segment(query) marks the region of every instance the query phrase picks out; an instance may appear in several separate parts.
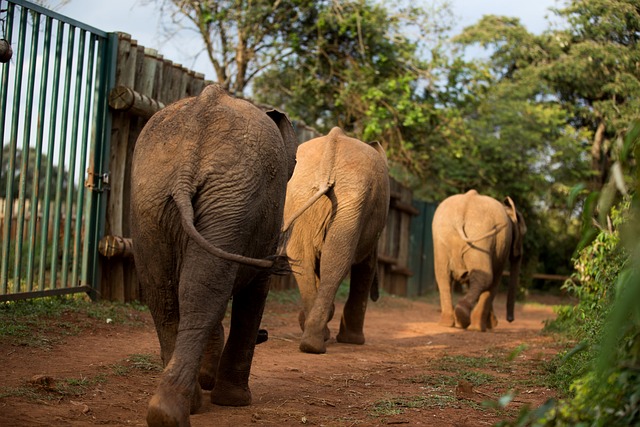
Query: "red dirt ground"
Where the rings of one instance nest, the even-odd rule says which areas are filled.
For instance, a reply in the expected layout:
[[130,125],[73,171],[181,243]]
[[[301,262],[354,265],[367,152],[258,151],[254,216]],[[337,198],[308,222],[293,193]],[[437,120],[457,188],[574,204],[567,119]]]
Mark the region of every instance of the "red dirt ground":
[[[562,347],[552,336],[541,333],[544,320],[555,317],[551,306],[559,300],[548,297],[535,303],[516,304],[516,321],[510,324],[505,321],[504,298],[496,301],[495,308],[500,322],[494,332],[480,333],[438,326],[439,308],[434,297],[414,300],[384,296],[377,303],[370,303],[365,324],[366,345],[358,346],[341,344],[332,339],[325,355],[303,354],[297,350],[301,333],[297,322],[298,304],[269,301],[262,325],[269,330],[270,339],[256,348],[250,381],[253,397],[252,406],[238,408],[220,407],[208,403],[208,392],[204,397],[205,403],[199,412],[191,417],[192,426],[306,425],[325,426],[379,426],[383,425],[436,426],[482,426],[515,417],[523,405],[538,406],[556,394],[546,383],[546,364]],[[30,426],[145,425],[146,405],[159,379],[159,347],[149,314],[130,309],[126,322],[109,322],[76,313],[54,321],[54,330],[39,338],[39,345],[20,345],[7,338],[0,339],[0,426]],[[515,392],[515,399],[504,409],[487,408],[483,401],[496,401],[511,390]],[[336,318],[330,324],[333,336],[337,331],[342,305],[337,303]]]

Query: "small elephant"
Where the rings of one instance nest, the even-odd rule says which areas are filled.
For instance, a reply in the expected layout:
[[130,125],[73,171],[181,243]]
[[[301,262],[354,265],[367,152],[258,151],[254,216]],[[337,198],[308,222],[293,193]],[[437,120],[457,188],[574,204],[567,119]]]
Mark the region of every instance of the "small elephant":
[[[444,200],[436,209],[432,225],[432,231],[434,246],[434,268],[440,296],[441,312],[440,324],[447,326],[458,326],[475,330],[485,331],[497,326],[497,320],[493,312],[493,301],[507,260],[510,260],[510,274],[507,301],[507,321],[514,321],[514,306],[522,257],[522,241],[527,228],[524,221],[510,197],[505,198],[504,204],[490,197],[478,194],[474,189],[466,193],[452,196]],[[469,284],[469,288],[466,294],[455,306],[455,317],[452,302],[452,286],[453,282]]]
[[[202,389],[212,390],[211,399],[214,404],[236,406],[250,405],[251,397],[248,382],[255,344],[259,337],[259,327],[268,291],[269,274],[276,270],[291,270],[285,256],[273,256],[281,242],[281,230],[287,182],[293,173],[297,143],[293,127],[284,114],[276,111],[263,112],[249,102],[231,97],[219,85],[206,86],[199,96],[178,101],[155,114],[144,127],[136,143],[133,159],[131,209],[132,233],[136,269],[156,327],[164,369],[159,386],[148,404],[147,423],[151,426],[190,426],[189,415],[200,407]],[[222,321],[232,296],[231,324],[228,338],[225,345]]]
[[384,150],[378,142],[369,144],[347,136],[340,128],[334,127],[328,135],[313,139],[300,145],[297,154],[297,165],[287,188],[284,230],[289,233],[286,251],[292,263],[293,276],[299,288],[304,306],[299,319],[303,333],[299,350],[309,353],[325,353],[330,334],[327,324],[333,316],[335,295],[342,280],[350,273],[350,290],[341,321],[337,341],[345,343],[363,344],[365,340],[363,332],[364,318],[369,295],[377,300],[377,242],[387,220],[390,194],[387,160]]

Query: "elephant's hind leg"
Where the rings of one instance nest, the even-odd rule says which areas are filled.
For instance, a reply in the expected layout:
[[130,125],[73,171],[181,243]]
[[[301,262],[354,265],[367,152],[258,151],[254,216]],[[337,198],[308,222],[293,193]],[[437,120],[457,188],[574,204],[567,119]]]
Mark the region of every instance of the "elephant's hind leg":
[[326,352],[325,332],[332,312],[335,296],[342,280],[348,275],[355,248],[349,247],[350,243],[356,241],[355,231],[335,221],[328,230],[322,250],[319,275],[320,281],[315,299],[311,309],[306,316],[304,330],[299,348],[302,352],[318,354]]
[[439,259],[439,251],[436,251],[434,261],[436,283],[438,287],[439,293],[441,313],[439,324],[448,327],[455,327],[455,320],[452,299],[452,282],[446,258],[444,259]]
[[[221,322],[225,314],[227,303],[230,297],[237,268],[234,264],[218,260],[213,261],[201,248],[190,242],[184,256],[188,261],[180,276],[179,298],[180,306],[180,321],[173,354],[164,371],[159,385],[149,404],[147,420],[150,426],[163,425],[189,426],[189,414],[195,412],[199,409],[202,397],[198,377],[202,358],[205,348],[216,328]],[[203,265],[210,268],[196,268]]]
[[[474,327],[482,330],[486,330],[486,325],[482,328],[481,322],[484,315],[484,310],[487,302],[490,298],[490,293],[488,290],[492,282],[492,278],[490,274],[479,270],[473,270],[468,274],[469,288],[467,293],[463,298],[459,300],[455,308],[455,313],[456,321],[460,324],[462,328],[467,328],[474,322]],[[480,298],[482,303],[477,303]]]
[[367,258],[364,262],[352,266],[351,273],[349,296],[344,308],[340,324],[340,329],[336,338],[338,342],[354,344],[364,344],[365,340],[363,329],[366,309],[371,286],[376,274],[376,263],[377,257],[375,253]]
[[172,245],[164,242],[146,239],[137,239],[136,244],[136,270],[152,316],[160,344],[161,358],[165,368],[173,354],[179,323],[179,314],[178,279],[174,270],[175,257]]
[[211,336],[205,348],[199,374],[199,381],[200,387],[204,390],[212,390],[215,384],[218,366],[224,345],[224,328],[221,323],[215,327]]
[[229,335],[220,360],[216,382],[211,394],[211,402],[218,405],[231,406],[247,406],[251,403],[252,398],[248,383],[252,361],[268,290],[268,275],[262,273],[240,290],[234,294],[233,298],[231,320]]
[[471,312],[470,320],[470,324],[468,327],[469,330],[474,330],[484,332],[490,327],[487,323],[487,319],[489,318],[490,314],[490,308],[488,305],[490,298],[490,291],[485,291],[480,294],[477,303]]

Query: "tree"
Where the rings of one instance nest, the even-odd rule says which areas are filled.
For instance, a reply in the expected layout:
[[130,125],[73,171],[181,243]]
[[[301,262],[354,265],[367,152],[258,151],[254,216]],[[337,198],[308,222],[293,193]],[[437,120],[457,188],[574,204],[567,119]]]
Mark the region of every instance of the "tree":
[[[436,77],[433,73],[448,23],[448,6],[443,4],[427,10],[402,2],[389,6],[390,2],[374,2],[369,0],[332,1],[317,9],[317,17],[305,34],[305,42],[293,45],[293,53],[256,80],[254,94],[258,100],[284,108],[289,114],[310,124],[325,134],[332,126],[339,126],[356,137],[366,140],[377,139],[384,145],[392,164],[419,177],[425,171],[429,161],[427,150],[434,140],[439,138],[446,112],[437,107],[435,98],[428,95],[433,92]],[[423,60],[421,56],[430,56],[432,60]]]
[[333,126],[339,126],[354,136],[367,140],[378,139],[386,149],[396,174],[403,177],[416,176],[422,178],[429,165],[431,148],[443,145],[445,139],[462,132],[462,122],[453,114],[438,105],[437,70],[442,63],[445,33],[451,23],[450,10],[446,3],[438,3],[429,10],[413,6],[410,1],[336,0],[282,2],[262,0],[249,2],[238,1],[155,0],[161,4],[164,13],[173,17],[173,23],[180,24],[186,22],[201,35],[207,53],[216,71],[218,83],[237,95],[247,91],[257,101],[281,107],[292,117],[310,124],[325,133]]
[[599,189],[607,181],[612,145],[640,108],[640,69],[636,66],[640,60],[640,8],[635,0],[572,0],[567,2],[565,8],[556,9],[555,13],[568,23],[565,28],[547,32],[539,36],[530,34],[513,19],[491,16],[483,18],[480,22],[464,31],[456,40],[465,45],[478,43],[492,50],[490,61],[492,70],[499,80],[520,80],[525,76],[535,76],[541,80],[541,91],[530,99],[534,102],[557,102],[568,113],[568,121],[589,144],[591,159],[592,189]]
[[241,96],[256,75],[284,60],[292,51],[291,43],[303,43],[308,23],[314,21],[317,8],[326,3],[325,1],[294,0],[285,2],[269,0],[154,0],[160,5],[162,13],[171,17],[172,24],[179,28],[184,27],[184,21],[201,35],[204,46],[204,50],[215,70],[217,82],[230,92]]
[[[34,174],[37,154],[34,147],[30,147],[29,150],[28,166],[25,177],[26,181],[26,198],[30,199],[34,193]],[[6,144],[3,148],[2,161],[2,169],[3,173],[0,179],[0,198],[6,198],[7,182],[9,166],[9,155],[10,147]],[[19,182],[23,171],[19,170],[22,162],[23,151],[17,148],[15,162],[16,168],[13,172],[13,198],[17,199],[19,195]],[[49,186],[50,194],[56,194],[56,182],[61,167],[52,165],[52,177]],[[69,184],[68,175],[62,167],[63,176],[62,181],[63,194],[66,194],[66,190]],[[38,186],[40,198],[44,196],[46,187],[46,183],[44,179],[40,179]],[[44,175],[46,166],[49,161],[47,155],[42,155],[41,161],[42,165],[41,172]]]

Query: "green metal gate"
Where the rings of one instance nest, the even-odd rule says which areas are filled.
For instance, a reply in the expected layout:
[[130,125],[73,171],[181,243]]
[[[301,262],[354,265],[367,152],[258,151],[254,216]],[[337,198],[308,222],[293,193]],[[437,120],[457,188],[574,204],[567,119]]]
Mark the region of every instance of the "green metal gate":
[[0,0],[0,38],[8,40],[13,50],[13,56],[8,62],[0,64],[0,139],[2,143],[0,181],[0,222],[2,230],[2,247],[0,267],[0,301],[87,291],[94,298],[99,294],[97,243],[102,233],[108,177],[107,173],[110,126],[107,96],[114,80],[117,37],[75,21],[24,0]]

